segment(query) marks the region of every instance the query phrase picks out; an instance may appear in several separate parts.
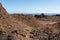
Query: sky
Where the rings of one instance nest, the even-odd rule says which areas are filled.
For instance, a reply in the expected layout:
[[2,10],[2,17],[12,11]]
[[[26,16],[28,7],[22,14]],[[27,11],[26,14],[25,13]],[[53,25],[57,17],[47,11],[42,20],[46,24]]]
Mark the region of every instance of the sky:
[[60,0],[0,0],[0,4],[1,2],[2,4],[9,14],[10,13],[60,13]]

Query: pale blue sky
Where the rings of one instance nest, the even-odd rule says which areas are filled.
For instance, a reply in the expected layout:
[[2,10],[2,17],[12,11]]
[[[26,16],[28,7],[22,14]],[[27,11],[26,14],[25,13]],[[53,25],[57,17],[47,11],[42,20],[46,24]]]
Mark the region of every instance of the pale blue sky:
[[6,10],[10,13],[60,13],[60,0],[0,0],[0,1],[3,5]]

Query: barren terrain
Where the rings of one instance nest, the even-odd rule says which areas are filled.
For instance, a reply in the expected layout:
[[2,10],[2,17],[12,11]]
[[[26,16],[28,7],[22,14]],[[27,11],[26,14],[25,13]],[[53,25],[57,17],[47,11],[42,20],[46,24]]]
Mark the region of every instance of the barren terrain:
[[60,40],[60,16],[47,16],[43,14],[37,15],[34,16],[29,14],[30,15],[18,14],[13,14],[9,15],[5,8],[3,7],[1,3],[0,4],[0,40]]

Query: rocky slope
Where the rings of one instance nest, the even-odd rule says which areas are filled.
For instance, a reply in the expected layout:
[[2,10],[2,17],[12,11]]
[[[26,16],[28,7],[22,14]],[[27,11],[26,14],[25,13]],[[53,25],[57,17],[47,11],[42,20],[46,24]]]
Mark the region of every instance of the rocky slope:
[[43,14],[42,14],[38,16],[39,15],[32,16],[34,15],[30,15],[18,14],[11,14],[10,16],[0,2],[0,40],[60,40],[60,30],[59,32],[60,28],[60,19],[59,21],[60,17],[59,19],[60,16],[46,16]]

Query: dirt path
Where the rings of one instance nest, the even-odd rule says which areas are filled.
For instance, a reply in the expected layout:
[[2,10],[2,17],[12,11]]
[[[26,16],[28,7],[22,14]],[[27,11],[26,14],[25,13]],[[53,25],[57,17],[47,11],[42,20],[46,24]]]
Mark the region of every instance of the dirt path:
[[44,25],[49,24],[55,24],[56,22],[44,21],[39,21],[40,23]]

